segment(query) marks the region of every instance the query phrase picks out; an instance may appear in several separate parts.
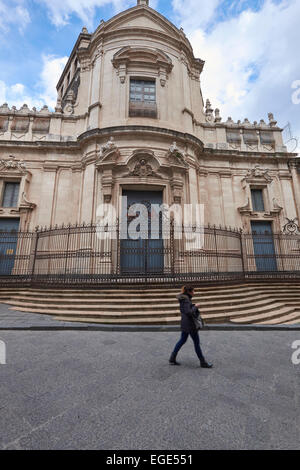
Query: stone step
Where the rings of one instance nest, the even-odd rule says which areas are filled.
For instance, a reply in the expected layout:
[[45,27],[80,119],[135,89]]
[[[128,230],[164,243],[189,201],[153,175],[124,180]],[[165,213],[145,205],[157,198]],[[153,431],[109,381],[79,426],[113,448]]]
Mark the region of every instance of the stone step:
[[95,323],[111,325],[117,325],[115,324],[122,325],[148,325],[150,326],[154,324],[157,325],[179,325],[180,319],[177,317],[172,317],[168,318],[164,317],[151,317],[135,319],[120,319],[116,322],[115,320],[108,319],[104,319],[85,317],[80,317],[80,319],[76,316],[72,317],[55,317],[53,319],[67,322],[86,323]]
[[266,324],[271,325],[288,324],[295,324],[300,323],[300,310],[297,310],[293,312],[282,316],[262,321],[260,320],[256,323],[258,324],[264,325]]
[[167,318],[171,317],[175,317],[180,321],[180,316],[178,312],[174,312],[174,311],[162,314],[160,311],[150,311],[146,312],[142,310],[135,314],[122,311],[110,313],[103,312],[98,314],[92,311],[78,310],[57,310],[49,309],[42,312],[38,309],[34,308],[15,307],[11,307],[11,310],[27,312],[28,313],[34,313],[41,314],[41,313],[53,316],[61,317],[62,316],[66,317],[71,317],[75,316],[78,318],[84,317],[93,318],[114,319],[129,318],[133,318],[137,319],[141,317],[163,317]]
[[264,322],[266,320],[268,320],[268,324],[271,320],[279,319],[288,314],[290,314],[294,313],[294,309],[283,305],[279,306],[279,304],[276,309],[275,309],[270,312],[259,312],[261,313],[255,312],[255,314],[253,315],[248,315],[231,318],[230,319],[231,322],[239,324],[254,323],[256,324]]
[[[195,296],[193,300],[205,307],[223,305],[232,305],[239,302],[242,299],[244,304],[246,301],[257,298],[280,298],[288,300],[299,299],[300,297],[300,292],[278,291],[274,293],[258,291],[236,295],[236,294],[211,297],[203,296]],[[26,302],[45,303],[49,304],[53,303],[58,304],[70,303],[75,304],[83,302],[88,305],[98,304],[100,305],[108,302],[107,297],[99,297],[93,296],[92,298],[88,297],[75,297],[66,296],[58,297],[54,296],[50,298],[40,297],[35,297],[31,295],[5,296],[0,296],[0,300],[4,303]],[[121,299],[123,304],[133,305],[138,304],[146,305],[152,303],[151,302],[178,305],[175,295],[173,295],[160,298],[146,297],[148,298],[136,298],[138,297],[122,299],[116,296],[113,299],[110,295],[109,300],[110,305],[119,304]]]
[[264,299],[254,301],[244,302],[242,304],[238,304],[229,306],[225,306],[201,307],[201,312],[206,315],[218,313],[226,313],[229,317],[233,312],[245,311],[252,310],[250,309],[263,307],[272,309],[274,304],[277,304],[279,301],[279,299],[269,298],[262,298]]
[[[41,313],[58,316],[62,316],[66,317],[75,315],[79,318],[83,316],[90,318],[113,318],[117,319],[122,317],[131,318],[164,316],[166,318],[171,316],[181,318],[178,310],[169,311],[162,314],[161,310],[155,311],[152,310],[148,311],[142,310],[135,312],[122,311],[106,312],[99,312],[82,310],[62,309],[46,309],[41,312],[42,309],[30,307],[11,307],[11,310],[14,310],[40,314]],[[258,308],[258,307],[250,309],[248,312],[242,311],[232,312],[230,315],[225,312],[219,313],[214,313],[209,315],[205,314],[202,315],[206,322],[223,321],[227,321],[234,317],[236,318],[269,312],[273,312],[274,310],[282,307],[282,304],[277,303],[267,307],[266,306]]]
[[[122,293],[135,295],[149,293],[161,293],[180,292],[181,288],[177,286],[165,288],[150,288],[146,286],[142,286],[136,289],[123,288],[95,289],[72,289],[68,288],[60,289],[45,289],[23,288],[0,288],[0,294],[3,292],[29,292],[53,294],[62,294],[66,293],[75,294],[73,293],[82,294],[94,294],[92,293],[101,294]],[[266,289],[291,288],[300,289],[300,283],[296,284],[292,282],[288,283],[282,283],[278,284],[266,283],[258,283],[225,285],[212,287],[208,286],[197,287],[195,288],[197,292],[205,292],[213,294],[220,292],[224,292],[239,291],[249,289],[254,289],[261,288]]]
[[[0,288],[0,294],[10,292],[8,293],[30,292],[31,294],[35,293],[37,295],[43,295],[47,292],[47,295],[74,295],[74,293],[80,295],[96,295],[100,294],[107,295],[119,295],[123,294],[136,296],[134,295],[170,294],[171,296],[175,292],[177,293],[181,290],[177,287],[171,288],[160,288],[154,289],[152,288],[142,287],[139,289],[118,289],[114,288],[110,289],[32,289],[22,290],[14,288],[13,289],[7,288]],[[200,293],[204,292],[214,295],[217,293],[229,293],[235,291],[239,292],[250,289],[254,291],[258,287],[264,290],[272,290],[285,287],[289,289],[292,287],[300,290],[300,284],[283,283],[279,284],[256,284],[253,283],[249,284],[207,287],[197,287],[196,291]]]
[[[42,314],[47,314],[64,321],[82,321],[113,324],[179,324],[180,320],[179,306],[176,296],[180,291],[179,287],[169,288],[156,288],[128,289],[121,288],[89,290],[79,289],[51,289],[19,288],[8,289],[0,288],[0,302],[12,305],[11,310]],[[300,285],[292,281],[291,283],[250,283],[221,286],[204,286],[196,290],[197,294],[192,301],[200,304],[202,315],[206,323],[229,322],[240,324],[248,323],[271,324],[277,324],[283,322],[295,322],[300,321]]]
[[[43,298],[39,297],[39,298],[28,295],[29,296],[0,296],[0,302],[5,303],[28,303],[33,302],[37,305],[41,303],[54,304],[60,305],[65,304],[73,304],[98,305],[106,305],[108,301],[108,297],[100,298],[90,298],[54,297],[49,299],[44,297]],[[229,296],[223,296],[217,297],[217,300],[212,297],[196,296],[192,299],[195,304],[199,303],[204,306],[229,305],[236,303],[240,304],[240,300],[246,301],[259,298],[268,298],[271,296],[258,291],[255,293],[251,293],[237,296],[233,295]],[[122,305],[126,305],[130,306],[141,305],[162,304],[166,304],[174,306],[178,306],[178,302],[175,296],[170,297],[154,298],[153,297],[145,298],[139,298],[121,299],[116,297],[114,298],[109,298],[109,306],[119,305],[121,300]]]
[[[168,311],[173,310],[177,311],[179,308],[178,302],[168,303],[153,302],[145,304],[138,303],[125,305],[122,301],[114,304],[105,302],[88,303],[81,300],[77,301],[61,302],[52,305],[47,302],[44,304],[44,300],[32,302],[15,300],[2,302],[16,307],[33,308],[43,310],[51,308],[59,310],[63,309],[68,310],[83,310],[102,312],[114,312],[123,310],[132,311],[139,311],[142,309],[145,311],[153,310]],[[217,312],[228,313],[243,309],[244,310],[265,305],[269,305],[277,302],[277,299],[262,296],[262,299],[258,296],[255,302],[251,299],[242,303],[238,302],[227,305],[223,303],[219,304],[208,304],[211,306],[208,306],[204,303],[201,304],[201,310],[202,314],[216,313]]]
[[260,316],[263,315],[268,315],[268,317],[272,317],[273,313],[278,311],[278,309],[287,308],[291,311],[291,308],[287,307],[283,304],[278,302],[267,306],[263,306],[259,307],[251,308],[247,310],[240,309],[239,311],[233,312],[228,312],[214,313],[208,314],[206,313],[202,315],[205,321],[211,321],[215,322],[216,321],[220,322],[222,320],[228,321],[232,321],[232,319],[245,318],[250,318],[256,315]]

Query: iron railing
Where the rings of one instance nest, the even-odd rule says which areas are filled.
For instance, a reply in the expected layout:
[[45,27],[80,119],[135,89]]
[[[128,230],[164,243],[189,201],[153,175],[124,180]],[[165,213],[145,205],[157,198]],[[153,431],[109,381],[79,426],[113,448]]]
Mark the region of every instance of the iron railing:
[[166,233],[160,233],[153,239],[144,239],[132,240],[122,239],[119,224],[109,227],[100,227],[96,225],[67,226],[39,229],[34,232],[0,232],[0,284],[5,285],[9,284],[90,286],[108,284],[136,284],[190,281],[238,281],[248,279],[260,279],[300,277],[300,235],[271,234],[245,234],[241,231],[214,227],[179,227],[171,223]]

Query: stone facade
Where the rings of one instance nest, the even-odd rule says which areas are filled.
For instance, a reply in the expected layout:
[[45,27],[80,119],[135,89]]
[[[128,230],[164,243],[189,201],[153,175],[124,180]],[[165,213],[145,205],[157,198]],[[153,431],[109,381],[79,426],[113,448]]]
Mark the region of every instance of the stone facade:
[[[95,222],[98,204],[111,201],[117,207],[123,190],[162,190],[164,203],[205,203],[205,223],[242,228],[245,232],[251,230],[251,220],[271,221],[275,232],[281,231],[287,222],[300,218],[300,178],[296,155],[288,153],[282,141],[282,132],[270,112],[267,124],[263,121],[251,123],[247,120],[235,122],[230,118],[223,121],[218,109],[214,110],[208,100],[204,103],[201,91],[200,78],[205,62],[194,57],[192,48],[184,33],[148,5],[148,1],[139,0],[136,6],[99,25],[92,35],[84,28],[79,36],[57,86],[58,96],[55,112],[50,112],[46,106],[40,111],[29,109],[26,104],[19,110],[0,105],[0,190],[2,195],[5,182],[21,182],[17,207],[0,207],[0,218],[20,218],[20,229],[32,230],[37,226]],[[130,79],[155,81],[156,99],[142,117],[138,104],[135,109],[130,100]],[[251,188],[263,190],[265,205],[264,211],[256,212],[252,206]]]

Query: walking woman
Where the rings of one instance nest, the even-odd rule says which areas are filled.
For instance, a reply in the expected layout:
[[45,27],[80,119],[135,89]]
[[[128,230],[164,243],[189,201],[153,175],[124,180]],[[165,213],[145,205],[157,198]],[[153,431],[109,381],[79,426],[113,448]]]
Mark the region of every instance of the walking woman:
[[192,298],[194,295],[194,287],[190,286],[184,286],[181,293],[176,297],[179,301],[180,305],[181,317],[181,337],[179,341],[176,345],[174,350],[170,358],[169,363],[172,365],[181,365],[176,360],[177,355],[180,350],[187,340],[189,335],[190,335],[194,343],[195,351],[200,361],[200,366],[203,368],[210,368],[214,367],[205,360],[200,345],[200,341],[198,331],[196,324],[194,320],[199,314],[199,306],[192,303]]

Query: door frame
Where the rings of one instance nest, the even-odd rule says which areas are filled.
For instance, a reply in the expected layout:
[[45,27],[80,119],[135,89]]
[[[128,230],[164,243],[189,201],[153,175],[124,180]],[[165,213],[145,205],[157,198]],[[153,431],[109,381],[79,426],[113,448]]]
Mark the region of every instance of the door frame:
[[[1,237],[0,252],[0,275],[6,276],[11,275],[14,268],[18,244],[18,235],[20,228],[21,221],[19,217],[0,217],[0,234],[7,234],[7,237]],[[1,222],[5,220],[6,221],[18,222],[17,230],[4,230],[1,232]]]
[[[265,220],[250,220],[251,230],[253,245],[253,255],[255,260],[256,270],[258,272],[278,272],[278,267],[275,244],[273,226],[274,228],[274,222]],[[255,224],[268,225],[270,228],[270,233],[260,233],[254,234],[253,225]],[[259,236],[261,236],[263,240],[259,240]],[[268,251],[271,249],[271,252]],[[262,251],[262,253],[259,252]]]
[[[152,250],[149,246],[149,240],[145,240],[139,239],[140,250],[145,250],[144,256],[146,258],[139,263],[136,263],[141,266],[141,271],[136,273],[133,268],[132,274],[144,274],[149,275],[162,274],[165,268],[164,251],[164,239],[154,241],[161,242],[162,255],[162,263],[161,268],[159,268],[157,272],[150,269],[148,271],[148,259],[149,255],[148,250]],[[161,194],[161,204],[164,204],[166,186],[158,185],[131,185],[125,184],[120,186],[121,197],[125,191],[129,191],[139,193],[154,193],[156,192]],[[120,240],[119,252],[120,266],[120,270],[121,274],[129,275],[131,274],[130,270],[127,271],[122,265],[122,244],[127,240]],[[119,214],[121,208],[119,206]],[[120,216],[122,218],[122,211]],[[146,269],[142,270],[144,266]]]

